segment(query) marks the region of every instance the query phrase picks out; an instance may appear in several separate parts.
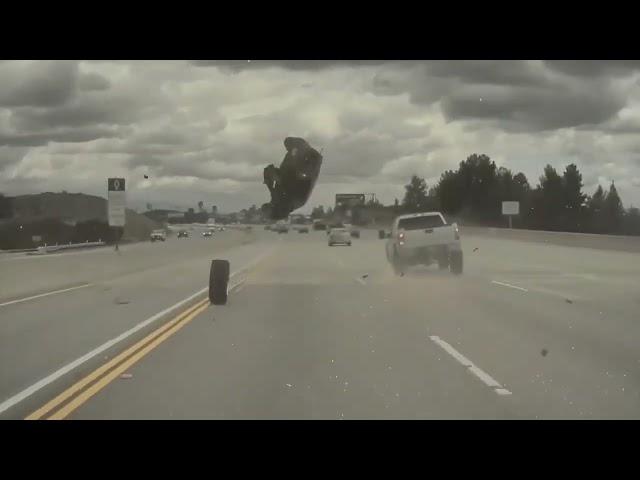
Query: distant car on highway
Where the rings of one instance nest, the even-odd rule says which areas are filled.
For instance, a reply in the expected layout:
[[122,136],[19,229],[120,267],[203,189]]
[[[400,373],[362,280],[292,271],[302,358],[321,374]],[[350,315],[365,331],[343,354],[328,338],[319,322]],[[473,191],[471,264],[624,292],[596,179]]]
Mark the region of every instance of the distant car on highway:
[[422,213],[398,216],[393,223],[390,236],[386,244],[386,255],[396,274],[403,274],[406,268],[413,265],[430,265],[437,262],[441,270],[449,268],[453,274],[461,274],[463,270],[463,258],[459,230],[455,223],[449,225],[442,214],[438,212],[426,212]]
[[164,230],[155,230],[151,232],[150,237],[151,242],[160,241],[164,242],[166,239],[166,234]]
[[213,230],[210,229],[203,232],[202,233],[203,238],[213,237]]
[[288,233],[289,229],[289,225],[286,223],[280,221],[276,223],[275,227],[273,227],[273,231],[277,232],[279,234],[284,233]]
[[351,236],[346,228],[334,228],[329,232],[328,245],[333,246],[339,244],[348,245],[346,246],[351,246]]
[[189,232],[185,230],[180,230],[178,233],[177,238],[188,238],[189,236]]
[[304,226],[298,228],[298,233],[309,233],[309,231],[308,227]]

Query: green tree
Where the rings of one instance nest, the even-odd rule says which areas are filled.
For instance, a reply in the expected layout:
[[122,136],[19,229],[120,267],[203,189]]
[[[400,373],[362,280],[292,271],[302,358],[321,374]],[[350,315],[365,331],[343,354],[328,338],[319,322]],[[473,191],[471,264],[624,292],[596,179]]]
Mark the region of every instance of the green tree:
[[427,185],[425,180],[415,175],[413,175],[410,180],[409,184],[405,185],[405,194],[402,205],[407,212],[416,212],[426,208],[429,204],[427,192]]
[[604,203],[604,210],[607,228],[608,233],[619,233],[621,227],[624,214],[624,208],[613,181],[612,181]]
[[537,228],[556,230],[562,230],[562,216],[564,212],[564,191],[562,178],[551,165],[546,165],[543,175],[539,179],[539,184],[534,193],[533,202],[535,221]]
[[311,215],[312,219],[319,219],[324,218],[325,214],[323,206],[320,205],[312,209],[312,211]]
[[0,193],[0,219],[8,219],[13,217],[13,206],[11,197],[7,197]]
[[565,229],[572,231],[579,231],[584,230],[586,207],[585,202],[587,197],[582,191],[583,184],[582,181],[582,176],[575,164],[571,164],[566,167],[562,178],[564,193],[564,207]]
[[603,233],[606,227],[604,205],[605,205],[606,195],[601,185],[598,185],[597,189],[587,202],[587,209],[590,227],[589,230],[595,233]]

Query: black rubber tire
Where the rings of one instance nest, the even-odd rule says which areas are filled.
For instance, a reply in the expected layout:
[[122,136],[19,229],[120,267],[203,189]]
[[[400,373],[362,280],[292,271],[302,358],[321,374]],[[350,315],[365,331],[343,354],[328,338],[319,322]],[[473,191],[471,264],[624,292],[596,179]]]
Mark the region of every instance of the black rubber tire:
[[450,271],[454,274],[459,275],[463,273],[463,255],[462,251],[455,251],[450,253]]
[[209,296],[210,302],[214,305],[222,305],[226,304],[228,295],[228,286],[230,271],[230,263],[226,260],[219,260],[217,259],[212,261],[210,270],[209,289]]

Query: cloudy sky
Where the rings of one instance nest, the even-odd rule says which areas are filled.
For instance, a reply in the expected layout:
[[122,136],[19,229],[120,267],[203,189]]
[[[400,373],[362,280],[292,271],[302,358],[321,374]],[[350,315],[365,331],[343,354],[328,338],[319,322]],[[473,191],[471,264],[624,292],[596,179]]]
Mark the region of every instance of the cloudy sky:
[[263,166],[283,160],[285,136],[304,136],[314,147],[324,149],[323,171],[309,205],[332,204],[335,193],[374,192],[384,203],[403,196],[403,185],[414,172],[435,183],[443,170],[454,167],[472,153],[487,153],[498,165],[524,172],[534,185],[547,162],[561,170],[572,161],[581,168],[588,193],[614,179],[626,206],[640,204],[640,62],[629,61],[240,61],[0,61],[0,192],[10,195],[64,190],[106,196],[106,177],[126,176],[129,204],[139,209],[148,202],[159,208],[194,206],[200,200],[225,212],[268,201],[268,192],[261,182]]

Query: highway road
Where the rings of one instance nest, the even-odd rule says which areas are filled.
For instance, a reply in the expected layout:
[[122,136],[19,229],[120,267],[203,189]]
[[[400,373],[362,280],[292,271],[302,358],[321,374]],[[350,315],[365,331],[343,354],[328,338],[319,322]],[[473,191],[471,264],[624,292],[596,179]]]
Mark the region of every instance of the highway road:
[[[463,237],[466,270],[462,276],[418,266],[403,277],[394,276],[384,257],[384,242],[368,230],[349,247],[328,247],[324,232],[277,234],[257,229],[251,233],[228,231],[211,238],[170,239],[164,244],[140,244],[123,247],[120,254],[108,249],[33,259],[0,259],[0,268],[12,270],[19,280],[15,285],[3,274],[0,284],[8,294],[0,296],[0,418],[61,419],[640,419],[640,257],[638,253],[571,247],[497,238],[477,232]],[[204,295],[211,258],[229,258],[232,272],[230,300],[226,306],[210,306]]]

